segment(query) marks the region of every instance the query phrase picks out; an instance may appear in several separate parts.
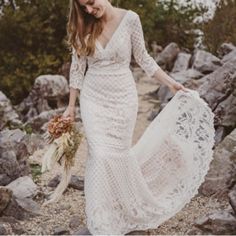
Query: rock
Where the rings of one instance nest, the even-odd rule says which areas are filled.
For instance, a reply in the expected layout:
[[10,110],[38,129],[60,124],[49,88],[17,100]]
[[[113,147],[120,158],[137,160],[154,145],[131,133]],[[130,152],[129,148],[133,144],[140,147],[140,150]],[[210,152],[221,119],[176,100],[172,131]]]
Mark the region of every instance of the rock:
[[13,107],[11,102],[6,96],[3,92],[0,91],[0,114],[1,118],[0,123],[0,130],[1,130],[7,126],[11,126],[12,128],[16,127],[15,128],[22,125],[22,123],[19,116]]
[[[9,130],[7,129],[0,132],[0,175],[2,175],[2,178],[0,178],[0,184],[4,186],[8,184],[12,181],[21,176],[27,175],[30,174],[30,167],[28,163],[27,162],[27,157],[28,153],[27,150],[27,146],[24,142],[24,137],[26,134],[20,130],[19,129],[13,130]],[[5,175],[7,177],[3,179],[4,180],[1,180]]]
[[197,70],[204,74],[207,74],[212,72],[219,68],[222,64],[220,59],[208,52],[203,50],[197,49],[196,51],[195,49],[193,56],[191,60],[192,68]]
[[84,227],[82,228],[72,234],[76,235],[92,235],[88,229],[87,227]]
[[20,207],[21,206],[24,210],[24,211],[28,212],[33,215],[40,215],[40,205],[38,204],[30,198],[26,198],[20,199],[16,198],[16,200]]
[[184,71],[188,69],[190,61],[191,55],[191,54],[183,52],[179,52],[181,53],[178,53],[178,55],[173,67],[172,72],[173,73]]
[[235,118],[236,111],[236,107],[231,105],[236,103],[236,95],[235,97],[236,89],[236,57],[234,61],[230,61],[212,73],[200,79],[200,81],[204,81],[198,89],[199,95],[209,104],[210,108],[214,111],[215,115],[215,127],[223,126],[226,131],[225,133],[229,133],[236,125],[236,116]]
[[234,50],[236,50],[236,47],[231,43],[223,43],[219,48],[217,51],[219,58],[223,58],[224,56],[228,54]]
[[[22,226],[18,223],[20,222],[13,217],[9,217],[3,216],[1,217],[0,218],[0,225],[2,225],[4,229],[2,229],[7,231],[7,233],[5,234],[9,235],[18,234],[16,235],[21,235],[26,233],[22,228]],[[0,235],[2,235],[2,231],[1,233],[0,231]],[[1,231],[1,228],[0,230]]]
[[79,228],[79,227],[81,224],[81,220],[79,215],[75,215],[70,219],[69,226],[70,228],[74,230],[75,229]]
[[[11,182],[11,178],[8,176],[6,175],[8,174],[0,174],[0,186],[4,186]],[[0,162],[1,164],[1,160]],[[14,157],[15,159],[15,156]]]
[[37,150],[40,150],[44,148],[45,146],[45,141],[42,136],[43,135],[32,133],[31,134],[27,134],[24,138],[24,141],[27,145],[27,150],[29,155],[33,155]]
[[[41,112],[40,114],[28,119],[29,120],[25,123],[25,127],[30,126],[33,132],[39,132],[41,133],[47,129],[47,125],[49,120],[56,115],[61,115],[64,111],[67,108],[61,108],[57,109],[51,110]],[[43,127],[45,128],[42,128]]]
[[187,81],[191,79],[196,79],[194,80],[202,78],[204,75],[198,71],[193,69],[187,69],[189,70],[179,71],[181,72],[170,73],[170,75],[173,79],[182,84],[186,83]]
[[[11,216],[15,217],[17,219],[22,219],[29,216],[34,215],[38,215],[40,210],[40,209],[39,205],[30,198],[26,197],[28,196],[32,196],[32,183],[28,182],[30,181],[23,177],[21,181],[27,181],[22,183],[18,181],[13,182],[11,186],[11,188],[5,187],[0,187],[0,215]],[[17,183],[19,183],[19,186],[17,186]]]
[[230,191],[228,195],[229,198],[229,202],[231,206],[234,211],[234,212],[236,216],[236,185],[234,185],[234,188]]
[[210,196],[214,194],[223,195],[228,194],[229,190],[232,185],[236,180],[236,128],[229,135],[225,137],[223,141],[217,146],[214,152],[214,157],[210,165],[210,168],[205,178],[204,182],[198,191],[206,196]]
[[[28,202],[23,205],[18,203],[19,199],[18,199],[13,195],[10,202],[6,208],[4,210],[2,214],[4,215],[2,216],[8,216],[16,218],[18,220],[26,220],[30,218],[31,217],[38,215],[38,212],[34,211],[31,211],[31,206],[27,206]],[[26,206],[26,208],[22,208],[25,206]],[[24,199],[25,201],[27,200],[25,199]]]
[[172,92],[171,92],[167,86],[163,85],[161,85],[157,90],[157,97],[161,104],[164,103],[168,103],[166,102],[170,101],[173,96]]
[[[80,176],[72,175],[70,182],[68,186],[69,187],[71,187],[75,189],[83,191],[84,189],[84,178]],[[51,187],[56,187],[59,183],[61,179],[61,177],[62,176],[58,175],[56,176],[52,179],[49,181],[48,186]]]
[[209,234],[213,234],[218,235],[223,234],[221,235],[234,234],[236,231],[236,219],[233,215],[228,212],[222,211],[218,211],[220,212],[213,213],[198,219],[194,225],[195,226],[203,231],[203,233],[205,232]]
[[174,65],[176,59],[180,50],[177,44],[175,43],[170,43],[170,44],[166,46],[162,52],[157,56],[156,60],[159,66],[160,66],[164,69],[171,71]]
[[59,227],[55,227],[53,231],[54,231],[53,234],[54,235],[69,235],[70,233],[70,231],[60,226]]
[[11,190],[5,187],[0,187],[0,216],[2,213],[6,208],[10,202],[13,194]]
[[34,84],[35,88],[38,88],[42,96],[43,97],[47,99],[58,99],[68,94],[69,93],[69,89],[67,81],[64,76],[58,75],[41,75],[35,79],[35,83]]
[[236,49],[232,50],[230,53],[226,54],[222,59],[221,62],[224,64],[236,59]]
[[8,185],[7,184],[7,188],[11,189],[13,192],[14,196],[20,199],[22,199],[28,197],[34,197],[37,193],[37,186],[29,176],[23,176],[25,177],[21,177],[15,180]]
[[[1,174],[3,179],[0,181],[0,185],[3,186],[7,185],[8,184],[13,180],[17,178],[18,178],[20,171],[20,167],[18,162],[17,161],[14,151],[6,151],[1,148],[0,149],[0,174]],[[5,177],[7,178],[4,178]]]
[[215,125],[218,125],[226,127],[234,127],[236,123],[236,96],[235,96],[232,94],[229,95],[229,96],[218,105],[214,111],[215,114],[217,118]]
[[17,106],[17,110],[21,115],[23,121],[25,122],[29,120],[43,112],[64,107],[67,105],[67,98],[69,91],[68,83],[65,77],[60,75],[41,75],[35,79],[35,82],[31,91],[28,97],[23,100],[19,106]]

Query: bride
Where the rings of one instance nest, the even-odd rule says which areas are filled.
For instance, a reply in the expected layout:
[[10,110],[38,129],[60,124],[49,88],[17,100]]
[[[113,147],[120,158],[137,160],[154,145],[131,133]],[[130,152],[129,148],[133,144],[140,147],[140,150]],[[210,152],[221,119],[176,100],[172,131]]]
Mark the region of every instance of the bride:
[[[183,208],[197,192],[200,185],[204,180],[212,157],[212,150],[214,134],[213,114],[206,102],[201,99],[196,91],[188,89],[167,75],[146,51],[142,27],[139,15],[133,11],[114,7],[109,0],[70,0],[68,23],[67,27],[68,37],[68,42],[72,50],[72,58],[69,83],[70,91],[69,103],[63,115],[75,119],[75,103],[79,93],[80,111],[88,147],[88,154],[86,162],[85,179],[84,185],[87,227],[91,234],[125,234],[133,230],[143,230],[151,228],[156,228]],[[170,89],[174,96],[171,100],[146,129],[136,144],[132,146],[132,139],[138,111],[138,98],[135,81],[130,68],[131,55],[151,79],[156,79]]]

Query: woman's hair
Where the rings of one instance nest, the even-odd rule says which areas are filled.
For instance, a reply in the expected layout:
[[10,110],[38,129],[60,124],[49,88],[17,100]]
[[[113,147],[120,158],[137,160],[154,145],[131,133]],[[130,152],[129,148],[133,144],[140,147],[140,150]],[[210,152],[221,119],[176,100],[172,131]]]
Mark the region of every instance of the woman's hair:
[[[85,55],[93,55],[95,50],[95,41],[97,38],[101,33],[103,29],[103,26],[101,20],[87,13],[82,9],[80,3],[79,5],[79,0],[70,0],[69,7],[69,13],[67,27],[67,35],[68,39],[67,42],[70,47],[74,47],[77,52],[78,56]],[[86,40],[84,38],[88,37]]]

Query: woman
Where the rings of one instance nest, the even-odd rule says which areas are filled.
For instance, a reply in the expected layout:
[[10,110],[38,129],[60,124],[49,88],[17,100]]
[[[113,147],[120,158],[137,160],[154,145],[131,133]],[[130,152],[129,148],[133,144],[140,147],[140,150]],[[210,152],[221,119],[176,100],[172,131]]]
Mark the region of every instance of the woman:
[[[186,88],[169,77],[146,51],[141,23],[138,14],[131,10],[127,10],[114,7],[109,0],[71,0],[68,27],[69,42],[72,48],[72,61],[70,71],[70,97],[69,104],[63,115],[70,116],[74,121],[75,102],[80,89],[80,109],[88,146],[88,156],[86,164],[84,193],[85,192],[86,205],[87,227],[92,234],[125,234],[133,230],[155,228],[182,209],[197,192],[198,187],[202,183],[212,157],[211,149],[213,145],[214,130],[213,123],[213,114],[208,106],[199,96],[197,92]],[[148,76],[156,79],[167,86],[175,96],[150,124],[136,144],[132,147],[132,138],[138,111],[138,99],[135,81],[129,67],[132,53],[138,64],[144,69]]]

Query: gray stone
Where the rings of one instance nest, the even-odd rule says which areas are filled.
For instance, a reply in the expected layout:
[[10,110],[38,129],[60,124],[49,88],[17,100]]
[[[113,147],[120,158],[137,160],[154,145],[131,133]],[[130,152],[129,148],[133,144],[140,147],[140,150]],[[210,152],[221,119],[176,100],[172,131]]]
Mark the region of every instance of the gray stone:
[[222,59],[221,62],[224,64],[236,59],[236,49],[232,50],[230,53],[226,54]]
[[194,226],[195,226],[205,232],[212,234],[220,235],[221,234],[223,235],[228,234],[230,235],[235,233],[236,231],[236,219],[233,215],[228,212],[222,211],[218,211],[220,212],[213,213],[203,217],[197,220]]
[[230,191],[228,195],[229,198],[229,202],[231,206],[234,211],[234,212],[236,216],[236,185],[234,185],[234,188]]
[[191,60],[192,68],[197,70],[204,74],[207,74],[212,72],[219,68],[222,64],[220,59],[208,52],[200,49],[196,49],[198,50],[195,50],[193,56]]
[[199,190],[203,194],[207,196],[211,196],[211,195],[215,194],[219,196],[224,196],[228,194],[229,190],[232,185],[236,180],[236,143],[236,128],[234,131],[224,138],[224,139],[216,148],[214,152],[214,157],[210,165],[210,168],[205,178],[204,182]]
[[174,73],[170,73],[170,76],[176,81],[181,83],[182,84],[183,84],[189,80],[192,79],[196,79],[194,80],[202,78],[204,75],[200,72],[196,70],[192,69],[187,69],[189,70],[185,70],[178,72]]
[[13,192],[14,196],[20,199],[22,199],[28,197],[34,197],[37,193],[37,186],[29,176],[23,176],[25,177],[20,177],[12,182],[8,185],[7,184],[7,188],[11,189]]
[[189,67],[190,60],[191,56],[191,54],[183,52],[179,52],[177,57],[176,62],[175,60],[174,66],[172,70],[172,73],[183,71],[187,70]]
[[3,92],[0,91],[0,117],[1,115],[0,124],[0,129],[1,131],[4,127],[5,129],[8,124],[9,127],[9,124],[12,128],[17,127],[22,125],[22,123],[19,116],[16,111],[13,107],[11,102],[6,96]]
[[223,58],[224,56],[228,54],[234,50],[236,50],[236,47],[231,43],[223,43],[219,48],[217,51],[219,58]]
[[88,229],[87,227],[84,227],[82,228],[72,234],[76,235],[92,235]]
[[156,59],[157,62],[159,66],[160,66],[164,69],[171,71],[174,65],[174,64],[179,52],[180,52],[180,49],[177,44],[172,42],[173,43],[168,44],[161,53],[159,53]]
[[[72,175],[70,182],[68,186],[69,187],[71,187],[75,189],[83,191],[84,189],[84,178],[80,176]],[[48,186],[51,187],[56,187],[59,183],[61,181],[61,177],[60,175],[56,175],[54,178],[49,181]]]
[[53,235],[69,235],[70,233],[70,231],[60,226],[56,227],[55,227],[53,231]]

